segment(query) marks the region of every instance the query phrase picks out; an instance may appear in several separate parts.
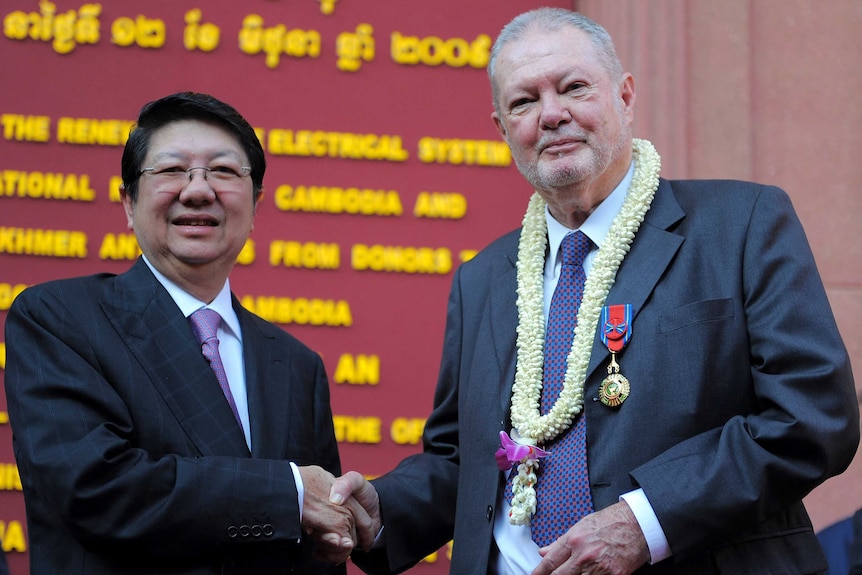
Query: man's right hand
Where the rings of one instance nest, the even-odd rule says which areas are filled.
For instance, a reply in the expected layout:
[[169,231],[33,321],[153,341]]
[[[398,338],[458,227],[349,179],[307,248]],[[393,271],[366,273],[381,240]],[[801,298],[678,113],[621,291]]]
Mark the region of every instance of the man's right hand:
[[347,505],[353,514],[359,547],[364,551],[370,551],[382,527],[382,521],[379,503],[379,496],[371,483],[366,480],[363,475],[355,471],[350,471],[335,480],[331,487],[330,494],[330,502],[339,505]]
[[351,508],[331,504],[329,495],[334,476],[318,466],[304,466],[299,468],[304,488],[304,497],[302,517],[302,526],[306,533],[314,538],[317,543],[315,558],[319,560],[337,564],[344,563],[354,548],[357,537]]

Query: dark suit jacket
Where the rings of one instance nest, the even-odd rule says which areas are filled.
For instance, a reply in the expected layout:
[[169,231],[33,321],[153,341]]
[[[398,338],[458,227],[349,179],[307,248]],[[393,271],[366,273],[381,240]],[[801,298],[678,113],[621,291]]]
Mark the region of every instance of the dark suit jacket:
[[128,272],[117,276],[106,274],[47,283],[27,289],[15,301],[6,320],[7,361],[5,383],[14,448],[23,486],[31,547],[31,575],[168,574],[221,574],[344,573],[344,568],[328,568],[310,563],[310,544],[303,539],[296,488],[289,460],[299,465],[317,464],[339,475],[340,466],[331,418],[327,378],[319,356],[277,327],[234,304],[242,328],[253,450],[250,454],[243,435],[182,313],[141,259]]
[[853,515],[835,523],[829,526],[818,533],[818,539],[824,549],[829,565],[826,575],[862,575],[862,509],[858,509]]
[[[785,194],[779,189],[740,182],[661,181],[654,201],[620,269],[606,303],[634,305],[633,338],[617,359],[631,384],[631,395],[618,410],[599,403],[597,389],[606,372],[610,354],[596,337],[585,387],[590,483],[596,509],[617,503],[620,493],[643,487],[665,532],[674,556],[638,573],[784,575],[820,572],[827,567],[801,500],[816,485],[847,467],[859,441],[858,411],[848,358],[802,229]],[[426,424],[423,453],[406,459],[392,472],[374,481],[381,498],[386,540],[384,552],[354,559],[373,571],[402,570],[455,535],[451,573],[467,575],[487,573],[497,495],[503,475],[494,464],[499,431],[510,427],[508,412],[516,357],[516,231],[495,242],[456,272],[449,301],[443,356],[433,411]]]

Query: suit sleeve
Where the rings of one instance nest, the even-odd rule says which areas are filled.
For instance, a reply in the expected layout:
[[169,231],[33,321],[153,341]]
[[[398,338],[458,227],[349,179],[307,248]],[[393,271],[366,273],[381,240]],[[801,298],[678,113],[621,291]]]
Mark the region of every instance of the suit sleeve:
[[[102,555],[187,558],[205,556],[214,550],[261,543],[292,545],[302,537],[296,489],[288,461],[201,455],[186,436],[173,432],[175,424],[163,404],[154,403],[151,387],[132,357],[117,350],[116,334],[105,324],[99,306],[85,293],[94,286],[59,283],[27,289],[15,301],[6,318],[7,361],[5,383],[16,458],[21,471],[31,522],[51,523],[39,532],[51,532],[54,521],[92,551]],[[237,537],[227,525],[259,525],[272,532],[257,538]],[[144,417],[151,420],[146,432],[137,424]],[[111,380],[104,373],[110,362]]]
[[[739,279],[737,304],[744,310],[743,329],[720,345],[730,352],[715,346],[695,352],[727,359],[735,353],[737,359],[712,366],[710,373],[685,376],[686,357],[679,357],[676,380],[661,381],[663,386],[676,386],[680,393],[699,393],[689,386],[698,385],[724,397],[715,410],[738,410],[721,425],[696,433],[631,471],[632,476],[648,497],[676,555],[717,545],[772,520],[781,529],[779,518],[824,480],[846,469],[859,442],[859,417],[850,365],[805,236],[786,195],[776,188],[761,188],[739,243],[739,273],[729,269],[726,274]],[[691,281],[703,281],[690,271]],[[702,413],[699,420],[709,420],[710,414]],[[784,527],[787,532],[795,526],[790,521]],[[708,322],[696,329],[710,330]]]

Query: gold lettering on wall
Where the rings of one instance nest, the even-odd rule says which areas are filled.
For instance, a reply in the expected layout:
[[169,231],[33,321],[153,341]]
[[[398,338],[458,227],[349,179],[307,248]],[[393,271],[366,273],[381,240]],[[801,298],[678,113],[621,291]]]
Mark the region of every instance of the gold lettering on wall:
[[87,236],[84,232],[69,230],[46,230],[40,229],[0,227],[0,253],[65,258],[85,258],[87,254]]
[[0,197],[23,197],[35,199],[54,200],[64,200],[90,202],[95,199],[95,193],[90,184],[89,174],[68,174],[18,171],[14,170],[0,170]]
[[248,238],[237,257],[237,265],[249,265],[255,262],[256,256],[256,245],[254,239]]
[[264,27],[264,18],[257,14],[250,14],[243,19],[242,27],[239,33],[239,46],[241,51],[247,54],[254,55],[263,52],[265,56],[265,65],[270,68],[276,68],[279,64],[282,55],[294,58],[317,58],[321,51],[321,37],[319,32],[315,30],[288,29],[283,23],[269,27]]
[[189,51],[198,50],[205,52],[210,52],[214,50],[218,47],[220,39],[220,31],[219,27],[211,23],[201,23],[202,11],[199,9],[193,9],[185,13],[185,19],[186,25],[183,36],[184,47]]
[[458,219],[463,218],[467,210],[467,203],[466,199],[462,194],[455,193],[421,192],[418,196],[414,208],[414,216],[418,218],[435,218]]
[[327,213],[334,214],[353,214],[377,216],[401,216],[403,209],[399,193],[393,190],[380,190],[318,186],[301,186],[282,185],[275,189],[274,200],[277,209],[282,211]]
[[27,552],[27,544],[23,528],[20,521],[14,520],[6,521],[0,520],[0,545],[5,553],[19,552]]
[[113,176],[109,179],[108,188],[108,194],[109,200],[113,203],[120,203],[122,200],[120,192],[121,187],[123,184],[122,178],[119,176]]
[[351,443],[365,443],[376,444],[381,442],[381,420],[377,417],[356,417],[333,415],[333,422],[336,438],[338,442]]
[[511,152],[507,144],[501,141],[485,140],[441,139],[429,137],[419,139],[418,146],[418,158],[425,163],[431,163],[476,166],[506,167],[512,163]]
[[375,54],[375,43],[373,35],[373,27],[365,23],[357,25],[355,32],[341,32],[336,39],[336,51],[338,58],[336,65],[339,70],[347,72],[355,72],[359,70],[363,62],[373,61]]
[[333,375],[333,381],[338,384],[346,383],[354,385],[378,385],[380,381],[380,359],[378,355],[352,354],[346,353],[341,355]]
[[316,269],[324,269],[331,270],[340,268],[340,246],[335,243],[326,243],[285,241],[277,240],[270,243],[270,254],[269,261],[271,266],[275,267],[279,266],[291,268]]
[[267,148],[270,153],[277,155],[316,157],[326,157],[343,159],[376,160],[402,162],[408,158],[408,153],[403,149],[401,137],[392,135],[360,134],[305,130],[271,129],[267,135]]
[[135,44],[140,48],[155,49],[165,46],[166,32],[165,22],[160,19],[151,19],[139,14],[134,19],[130,17],[120,17],[113,21],[111,28],[111,40],[113,44],[123,47],[127,47]]
[[452,258],[451,251],[446,248],[372,245],[356,244],[352,247],[351,256],[351,265],[354,270],[361,271],[394,272],[414,274],[448,274],[452,268]]
[[391,56],[393,61],[399,64],[408,65],[446,66],[457,68],[468,66],[479,69],[484,69],[489,60],[492,41],[488,35],[480,34],[471,42],[465,39],[457,38],[444,39],[436,36],[420,37],[403,35],[397,31],[391,33]]
[[140,256],[142,252],[133,233],[119,234],[107,233],[103,238],[99,250],[99,259],[116,261],[121,260],[126,260],[131,261],[135,260]]
[[353,324],[352,315],[349,303],[344,300],[328,300],[313,298],[293,298],[270,296],[245,296],[240,299],[243,306],[250,311],[273,323],[336,327],[348,327]]
[[0,117],[0,125],[3,131],[3,138],[6,140],[40,142],[47,142],[50,138],[50,118],[47,116],[33,115],[3,114]]
[[[24,284],[0,283],[0,311],[8,310],[14,300],[28,285]],[[0,361],[5,360],[5,346],[0,342]],[[5,362],[0,364],[0,366],[5,365]]]
[[460,251],[459,252],[458,256],[461,263],[471,260],[477,254],[479,250],[473,249],[465,249]]
[[22,486],[19,472],[15,463],[0,463],[0,491],[22,491]]
[[58,14],[55,3],[46,0],[39,1],[40,12],[31,12],[15,11],[6,15],[3,23],[4,35],[13,40],[34,40],[44,42],[51,42],[52,48],[59,54],[68,54],[79,44],[96,44],[100,38],[100,24],[98,18],[101,12],[101,4],[83,4],[77,12],[71,10]]
[[57,133],[56,140],[60,143],[87,145],[121,146],[125,144],[131,129],[134,125],[134,121],[105,119],[60,117],[57,122]]
[[397,444],[406,445],[415,445],[419,443],[421,439],[425,424],[426,419],[400,417],[393,420],[390,430],[391,439]]

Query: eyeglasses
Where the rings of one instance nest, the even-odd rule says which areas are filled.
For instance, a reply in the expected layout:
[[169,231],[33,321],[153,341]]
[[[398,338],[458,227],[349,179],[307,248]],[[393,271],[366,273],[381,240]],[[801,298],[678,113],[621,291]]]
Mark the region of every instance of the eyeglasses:
[[203,170],[204,179],[228,184],[235,183],[249,175],[251,167],[225,164],[210,166],[197,166],[186,168],[178,165],[158,166],[153,166],[142,169],[138,175],[148,174],[154,180],[164,183],[177,184],[186,182],[186,176],[190,182],[193,177],[193,170]]

